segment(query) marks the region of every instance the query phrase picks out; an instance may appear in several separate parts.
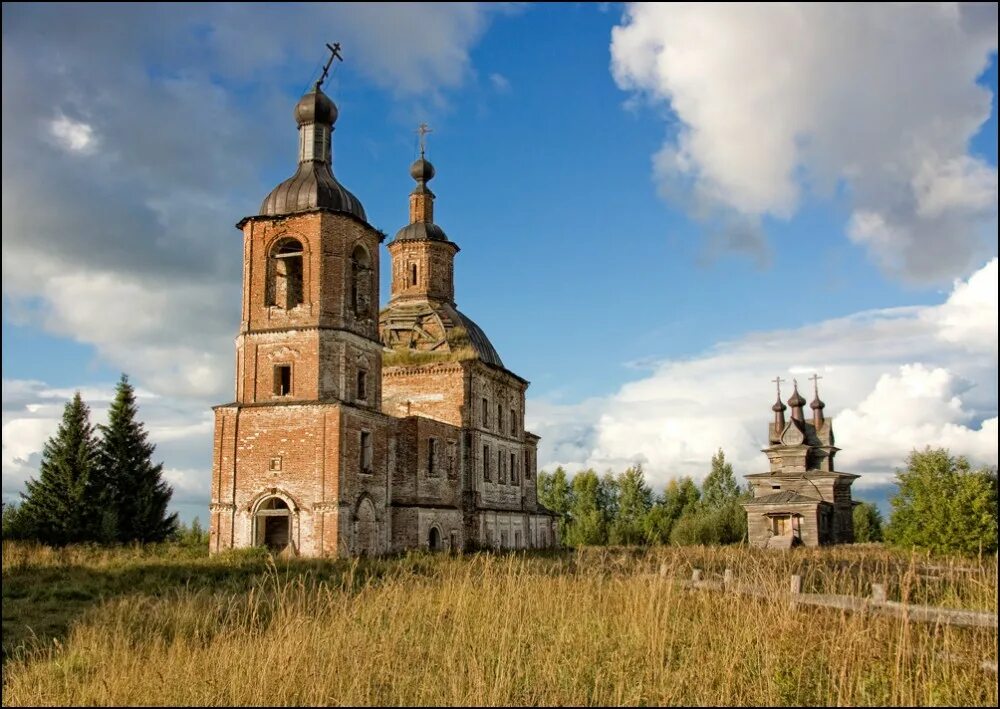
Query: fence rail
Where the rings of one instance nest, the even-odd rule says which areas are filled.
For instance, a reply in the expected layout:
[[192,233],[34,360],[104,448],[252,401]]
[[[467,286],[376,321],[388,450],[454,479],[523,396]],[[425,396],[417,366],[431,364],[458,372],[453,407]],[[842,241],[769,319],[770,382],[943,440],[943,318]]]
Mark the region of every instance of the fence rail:
[[[831,594],[802,593],[802,575],[795,574],[790,576],[789,583],[788,600],[791,606],[819,606],[859,612],[867,612],[898,617],[911,622],[921,622],[966,627],[998,628],[998,616],[995,612],[945,608],[904,603],[888,600],[884,584],[873,583],[871,595],[867,597]],[[761,597],[774,597],[761,589],[737,583],[731,570],[726,568],[722,581],[703,579],[702,569],[693,569],[691,580],[681,582],[687,587]],[[667,576],[668,570],[665,565],[660,571],[660,576]]]

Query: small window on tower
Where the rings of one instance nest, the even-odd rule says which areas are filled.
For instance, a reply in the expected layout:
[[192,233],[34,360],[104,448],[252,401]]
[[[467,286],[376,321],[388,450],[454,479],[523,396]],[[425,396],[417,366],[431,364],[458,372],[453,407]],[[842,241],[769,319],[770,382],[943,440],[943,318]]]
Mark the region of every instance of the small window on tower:
[[437,442],[435,438],[428,438],[428,461],[427,465],[428,471],[428,475],[432,476],[437,474],[436,458],[437,456]]
[[489,423],[489,404],[487,398],[483,396],[482,400],[481,417],[481,423],[484,428],[488,427]]
[[273,472],[277,472],[282,470],[282,458],[279,456],[270,458],[270,464],[269,469]]
[[510,435],[516,437],[517,433],[516,414],[514,409],[510,409]]
[[357,374],[357,383],[356,390],[357,394],[356,398],[359,400],[367,400],[367,372],[363,370],[359,370]]
[[488,445],[483,445],[483,477],[484,481],[490,481],[490,450]]
[[369,474],[373,472],[373,457],[372,434],[367,431],[361,431],[360,436],[361,460],[361,472]]
[[498,431],[502,432],[503,428],[503,405],[498,402],[497,407],[497,427]]
[[516,454],[512,452],[510,455],[510,466],[511,484],[518,484],[517,463]]
[[410,264],[410,286],[418,286],[418,273],[417,264]]
[[274,395],[279,396],[287,396],[291,394],[292,380],[292,370],[291,365],[277,365],[274,370]]
[[497,461],[498,483],[502,484],[506,483],[506,472],[504,464],[504,454],[502,450],[497,450]]
[[530,452],[528,451],[524,451],[524,476],[526,480],[531,479],[532,475],[531,467]]

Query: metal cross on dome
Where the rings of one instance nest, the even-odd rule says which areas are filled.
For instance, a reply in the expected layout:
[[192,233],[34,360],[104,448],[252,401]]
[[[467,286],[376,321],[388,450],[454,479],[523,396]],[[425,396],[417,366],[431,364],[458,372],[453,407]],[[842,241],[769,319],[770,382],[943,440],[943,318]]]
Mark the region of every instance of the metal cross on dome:
[[316,88],[320,88],[326,79],[333,61],[336,58],[342,62],[343,58],[340,52],[341,44],[338,42],[332,45],[326,42],[326,47],[330,50],[331,54],[323,69],[322,75],[316,83]]
[[818,398],[818,380],[822,379],[823,377],[815,373],[809,378],[814,384],[814,392]]
[[770,380],[777,384],[776,385],[777,394],[779,399],[780,399],[780,384],[785,381],[788,381],[783,379],[779,376],[772,380]]
[[433,131],[425,122],[419,124],[417,131],[419,138],[419,146],[421,158],[424,157],[426,145],[426,135]]

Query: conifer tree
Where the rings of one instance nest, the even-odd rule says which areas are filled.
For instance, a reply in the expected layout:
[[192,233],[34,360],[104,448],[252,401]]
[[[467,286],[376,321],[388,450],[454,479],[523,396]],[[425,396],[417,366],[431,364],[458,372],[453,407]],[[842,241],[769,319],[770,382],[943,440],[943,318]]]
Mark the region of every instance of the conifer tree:
[[713,455],[711,462],[711,470],[704,480],[702,487],[702,501],[708,508],[719,508],[738,499],[740,494],[740,489],[731,464],[725,461],[724,451],[720,448],[717,454]]
[[152,542],[162,541],[174,534],[177,527],[177,514],[167,515],[167,506],[173,492],[162,478],[162,463],[154,464],[151,459],[155,446],[148,442],[144,424],[139,420],[134,391],[124,373],[117,386],[115,398],[110,407],[108,423],[99,427],[102,435],[99,447],[98,468],[106,513],[102,523],[105,540]]
[[22,493],[23,503],[17,512],[19,535],[37,539],[47,544],[62,545],[94,539],[98,511],[95,504],[94,471],[96,463],[97,447],[89,417],[89,409],[83,401],[80,392],[76,392],[72,400],[66,404],[61,422],[55,434],[45,444],[42,453],[38,480],[31,479],[26,483],[27,493]]

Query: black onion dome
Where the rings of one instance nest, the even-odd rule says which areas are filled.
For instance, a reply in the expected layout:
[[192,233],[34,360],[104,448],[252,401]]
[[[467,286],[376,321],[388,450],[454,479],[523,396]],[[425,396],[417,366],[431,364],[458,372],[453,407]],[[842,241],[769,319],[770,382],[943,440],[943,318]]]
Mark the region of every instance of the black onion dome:
[[441,227],[436,224],[429,222],[415,222],[407,225],[400,229],[395,236],[395,240],[412,240],[417,241],[421,240],[442,241],[446,242],[449,241],[445,233]]
[[781,402],[780,398],[778,398],[775,403],[772,407],[772,411],[776,412],[776,413],[785,411],[787,407]]
[[814,410],[821,409],[825,408],[825,404],[817,395],[814,399],[810,404],[810,408]]
[[261,204],[260,214],[272,216],[323,208],[352,215],[367,222],[366,214],[360,200],[336,180],[326,163],[309,161],[300,163],[295,174],[274,188]]
[[295,107],[293,114],[297,123],[301,126],[306,124],[317,123],[332,125],[337,120],[338,111],[334,103],[317,85],[312,90],[303,95]]

